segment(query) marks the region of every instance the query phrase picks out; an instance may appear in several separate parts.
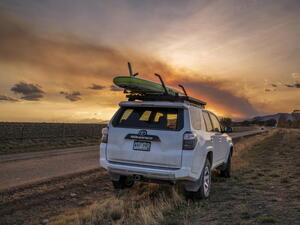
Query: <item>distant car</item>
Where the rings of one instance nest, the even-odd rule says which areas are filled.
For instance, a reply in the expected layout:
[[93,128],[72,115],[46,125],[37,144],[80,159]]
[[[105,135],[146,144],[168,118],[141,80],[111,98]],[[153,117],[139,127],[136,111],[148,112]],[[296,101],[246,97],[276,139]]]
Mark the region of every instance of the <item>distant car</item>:
[[226,134],[222,130],[217,116],[200,106],[186,102],[150,101],[135,102],[135,101],[120,102],[120,107],[109,123],[107,128],[102,129],[102,142],[100,146],[100,162],[101,166],[108,170],[113,184],[115,188],[122,188],[131,187],[135,181],[152,182],[166,182],[170,183],[183,182],[187,194],[197,198],[208,198],[211,186],[211,170],[215,168],[220,169],[220,175],[224,177],[230,177],[231,159],[233,151],[233,146],[232,139]]

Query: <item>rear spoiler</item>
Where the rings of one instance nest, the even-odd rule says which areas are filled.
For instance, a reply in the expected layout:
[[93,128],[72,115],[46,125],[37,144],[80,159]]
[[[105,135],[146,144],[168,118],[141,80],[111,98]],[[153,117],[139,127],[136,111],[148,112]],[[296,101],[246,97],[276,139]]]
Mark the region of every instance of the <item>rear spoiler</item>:
[[173,108],[188,108],[188,105],[184,103],[179,102],[173,103],[175,102],[167,102],[159,101],[161,102],[153,101],[154,102],[148,101],[144,102],[128,101],[123,101],[119,103],[119,106],[124,107],[156,107]]

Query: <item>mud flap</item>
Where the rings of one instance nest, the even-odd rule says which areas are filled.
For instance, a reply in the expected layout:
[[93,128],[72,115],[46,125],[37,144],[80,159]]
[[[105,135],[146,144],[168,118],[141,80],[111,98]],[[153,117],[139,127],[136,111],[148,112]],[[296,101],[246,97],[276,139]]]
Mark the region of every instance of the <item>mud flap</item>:
[[232,154],[230,153],[232,152],[229,152],[226,162],[227,163],[223,163],[220,167],[217,167],[221,170],[225,170],[227,167],[228,161]]
[[198,180],[194,182],[190,181],[186,181],[184,184],[185,186],[185,190],[188,191],[193,192],[197,192],[203,183],[203,179],[202,179],[204,175],[203,170],[202,170],[201,174]]

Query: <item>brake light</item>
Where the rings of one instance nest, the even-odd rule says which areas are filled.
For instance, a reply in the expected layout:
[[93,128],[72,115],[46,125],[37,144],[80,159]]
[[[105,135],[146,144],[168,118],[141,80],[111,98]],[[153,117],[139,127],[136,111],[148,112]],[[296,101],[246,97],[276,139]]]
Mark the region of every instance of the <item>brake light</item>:
[[102,134],[101,143],[107,143],[108,141],[108,127],[106,127],[102,129]]
[[197,136],[194,132],[188,131],[186,131],[183,135],[183,150],[193,150],[195,147],[197,143]]

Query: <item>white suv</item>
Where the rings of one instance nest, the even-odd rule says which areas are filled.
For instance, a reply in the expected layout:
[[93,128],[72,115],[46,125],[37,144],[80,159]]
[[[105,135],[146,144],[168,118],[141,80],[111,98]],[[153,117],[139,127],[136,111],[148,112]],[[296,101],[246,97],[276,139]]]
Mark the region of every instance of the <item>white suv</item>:
[[226,134],[222,132],[222,128],[216,115],[206,110],[201,106],[187,102],[151,101],[144,101],[140,102],[132,101],[127,101],[119,103],[120,107],[109,123],[107,128],[102,129],[102,142],[100,146],[100,162],[101,166],[108,170],[112,181],[115,188],[120,188],[131,187],[134,181],[157,182],[168,182],[170,183],[183,182],[187,193],[197,198],[206,198],[209,196],[211,180],[211,170],[217,167],[220,171],[220,175],[226,177],[230,176],[231,157],[233,150],[233,146],[232,139]]

